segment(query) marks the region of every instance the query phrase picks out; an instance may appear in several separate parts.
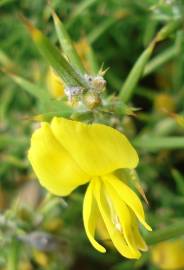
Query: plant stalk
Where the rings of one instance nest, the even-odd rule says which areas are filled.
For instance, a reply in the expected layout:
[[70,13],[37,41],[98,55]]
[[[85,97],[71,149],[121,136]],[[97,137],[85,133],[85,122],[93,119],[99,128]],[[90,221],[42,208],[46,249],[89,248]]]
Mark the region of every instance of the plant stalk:
[[167,227],[151,233],[147,236],[146,241],[149,245],[153,245],[163,241],[166,241],[172,238],[178,237],[184,235],[184,220],[181,221],[175,224],[173,224]]

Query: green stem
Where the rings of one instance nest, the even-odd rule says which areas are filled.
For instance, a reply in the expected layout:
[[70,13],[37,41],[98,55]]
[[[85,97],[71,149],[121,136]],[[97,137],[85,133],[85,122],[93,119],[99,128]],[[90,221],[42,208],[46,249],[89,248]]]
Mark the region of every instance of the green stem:
[[162,149],[183,149],[184,147],[184,137],[179,137],[175,136],[171,137],[154,137],[154,138],[150,136],[151,137],[144,137],[136,139],[134,142],[135,147],[141,148],[145,150],[156,151]]
[[91,5],[96,4],[94,3],[98,1],[96,0],[83,0],[85,1],[80,1],[82,2],[78,4],[71,15],[68,22],[67,27],[67,28],[71,28],[76,21],[76,19],[80,16],[82,16],[80,15],[85,13],[83,12],[91,6]]
[[174,47],[170,47],[172,48],[169,48],[162,53],[157,56],[150,61],[146,66],[144,70],[143,77],[148,75],[165,63],[169,61],[175,57],[176,57],[176,56],[178,52],[176,48]]
[[123,85],[120,91],[120,95],[121,99],[125,102],[128,102],[131,98],[134,92],[136,86],[138,82],[142,75],[144,68],[150,57],[152,53],[156,43],[151,43],[145,50],[138,59],[130,72]]
[[177,223],[178,224],[173,224],[167,227],[151,233],[146,239],[146,241],[149,245],[153,245],[163,241],[166,241],[172,238],[177,237],[184,235],[184,220]]
[[20,245],[16,239],[13,239],[12,243],[11,244],[8,256],[8,265],[7,269],[10,270],[17,270],[20,268],[18,267],[19,261],[20,249]]
[[94,30],[90,33],[89,34],[87,38],[90,44],[91,44],[95,43],[102,34],[116,22],[117,22],[117,18],[115,17],[108,17],[107,19],[103,21],[100,25],[97,26],[99,27],[94,28]]
[[156,95],[155,91],[152,89],[145,87],[147,88],[143,87],[137,87],[137,92],[136,94],[140,96],[144,97],[152,101],[153,101]]
[[139,81],[142,77],[145,67],[148,62],[157,43],[167,38],[170,34],[174,32],[181,27],[181,21],[179,20],[177,21],[171,22],[165,25],[156,35],[149,45],[143,52],[135,63],[128,75],[124,83],[121,88],[120,92],[120,96],[122,100],[126,103],[130,101],[135,91],[137,85]]

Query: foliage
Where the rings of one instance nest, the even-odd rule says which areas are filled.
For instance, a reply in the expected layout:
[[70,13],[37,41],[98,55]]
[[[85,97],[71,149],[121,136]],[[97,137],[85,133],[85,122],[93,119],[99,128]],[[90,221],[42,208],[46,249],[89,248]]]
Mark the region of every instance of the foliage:
[[[125,133],[139,154],[140,162],[134,177],[130,177],[132,183],[142,194],[147,196],[149,207],[145,206],[149,222],[154,230],[152,234],[143,233],[149,245],[184,235],[183,217],[184,201],[184,173],[183,169],[184,151],[184,88],[184,47],[183,24],[184,5],[182,0],[146,0],[142,1],[132,0],[84,0],[80,1],[54,0],[49,3],[45,1],[11,0],[0,0],[0,27],[0,78],[0,198],[0,234],[1,240],[0,269],[44,269],[48,270],[73,269],[93,269],[97,268],[114,270],[133,269],[157,269],[151,261],[149,252],[144,254],[139,261],[129,261],[120,256],[109,246],[107,254],[102,255],[93,250],[87,240],[82,226],[81,209],[85,186],[72,193],[66,200],[46,193],[37,182],[27,159],[27,153],[32,132],[39,126],[39,121],[50,121],[53,116],[61,116],[85,122],[97,122],[109,125]],[[46,79],[50,65],[69,88],[75,86],[82,88],[82,97],[73,100],[72,107],[64,96],[54,97]],[[85,78],[84,73],[94,76],[103,74],[106,81],[106,90],[91,96],[89,83]]]

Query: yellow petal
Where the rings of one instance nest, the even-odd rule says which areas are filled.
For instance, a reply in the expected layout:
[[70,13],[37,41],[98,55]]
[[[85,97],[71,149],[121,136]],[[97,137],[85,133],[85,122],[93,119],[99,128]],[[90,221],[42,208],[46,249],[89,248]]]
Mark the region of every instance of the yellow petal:
[[83,207],[83,218],[85,230],[88,238],[91,243],[95,249],[96,249],[100,252],[105,253],[106,251],[107,250],[94,239],[96,225],[97,219],[97,208],[95,200],[93,196],[93,181],[91,181],[88,187],[84,198]]
[[110,247],[112,249],[114,249],[114,247],[111,240],[108,232],[105,225],[103,220],[101,216],[99,211],[98,210],[99,214],[99,215],[97,219],[96,230],[96,234],[98,238],[99,239],[103,242],[105,246]]
[[111,174],[111,175],[106,176],[105,175],[104,180],[107,181],[120,197],[132,210],[135,214],[144,227],[149,231],[152,231],[151,227],[146,223],[145,219],[144,210],[141,202],[139,198],[134,191],[133,191],[125,184],[121,181],[115,176]]
[[136,152],[129,142],[125,136],[116,130],[108,126],[100,124],[92,124],[88,125],[83,123],[65,119],[63,118],[56,118],[56,117],[52,120],[51,127],[53,132],[58,141],[64,146],[74,159],[85,172],[90,175],[95,176],[103,175],[111,172],[119,168],[133,168],[137,166],[138,161],[138,157]]
[[134,237],[134,242],[135,240],[136,246],[137,246],[139,250],[143,251],[147,251],[148,249],[148,248],[144,240],[140,234],[138,227],[137,221],[135,216],[133,212],[131,214],[134,221],[132,224],[132,228]]
[[56,139],[53,134],[50,128],[49,124],[43,122],[41,128],[37,129],[34,133],[31,140],[31,146],[28,153],[28,157],[35,172],[41,184],[51,192],[57,195],[65,196],[72,192],[76,187],[85,183],[89,180],[89,176],[84,173],[63,147]]
[[122,256],[132,259],[141,257],[136,254],[132,250],[126,243],[122,234],[116,227],[113,223],[111,217],[111,216],[107,202],[102,188],[101,183],[99,179],[91,180],[96,182],[93,184],[95,184],[94,195],[96,199],[97,204],[99,208],[100,214],[101,214],[109,234],[112,241],[114,245],[121,255],[124,255]]
[[135,254],[135,256],[139,257],[141,255],[136,244],[134,236],[134,233],[132,229],[134,224],[133,225],[134,220],[132,218],[130,211],[124,202],[120,199],[118,195],[111,187],[107,182],[104,182],[107,192],[108,196],[111,200],[117,216],[120,224],[122,228],[122,232],[127,243],[127,244],[132,250]]

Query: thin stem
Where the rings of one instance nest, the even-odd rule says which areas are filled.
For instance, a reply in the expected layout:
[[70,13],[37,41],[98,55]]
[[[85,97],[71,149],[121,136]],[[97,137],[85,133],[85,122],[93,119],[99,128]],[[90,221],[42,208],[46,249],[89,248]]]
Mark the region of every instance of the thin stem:
[[90,44],[96,43],[94,42],[97,41],[100,36],[109,28],[117,21],[117,18],[115,17],[109,17],[101,23],[98,27],[94,28],[95,29],[91,32],[89,34],[87,38]]
[[128,75],[124,83],[121,88],[120,92],[120,96],[122,100],[126,103],[130,101],[135,91],[137,85],[139,81],[142,77],[145,67],[148,62],[157,43],[169,37],[169,35],[177,30],[181,27],[181,21],[179,20],[177,21],[171,22],[167,24],[157,33],[155,37],[150,43],[137,60]]
[[154,71],[162,65],[170,60],[175,58],[178,52],[176,48],[174,47],[170,47],[172,48],[169,48],[162,53],[157,56],[150,61],[146,66],[144,70],[143,77],[148,75]]
[[67,24],[67,28],[71,28],[71,26],[75,23],[77,18],[82,14],[83,14],[83,13],[86,9],[90,8],[91,5],[96,4],[94,3],[98,1],[96,0],[83,0],[85,1],[81,1],[81,3],[77,5],[75,9],[74,10],[74,11],[71,15]]
[[17,270],[20,268],[18,267],[19,261],[20,249],[20,245],[16,239],[13,239],[12,243],[11,244],[8,256],[8,262],[7,269],[10,270]]
[[172,238],[177,237],[184,235],[184,220],[174,224],[173,224],[167,227],[151,233],[146,239],[146,241],[149,245],[153,245],[163,241],[166,241]]
[[160,149],[183,149],[184,147],[184,137],[163,137],[154,137],[154,138],[150,136],[151,137],[144,137],[136,139],[134,142],[135,147],[137,147],[141,148],[145,150],[156,151]]

